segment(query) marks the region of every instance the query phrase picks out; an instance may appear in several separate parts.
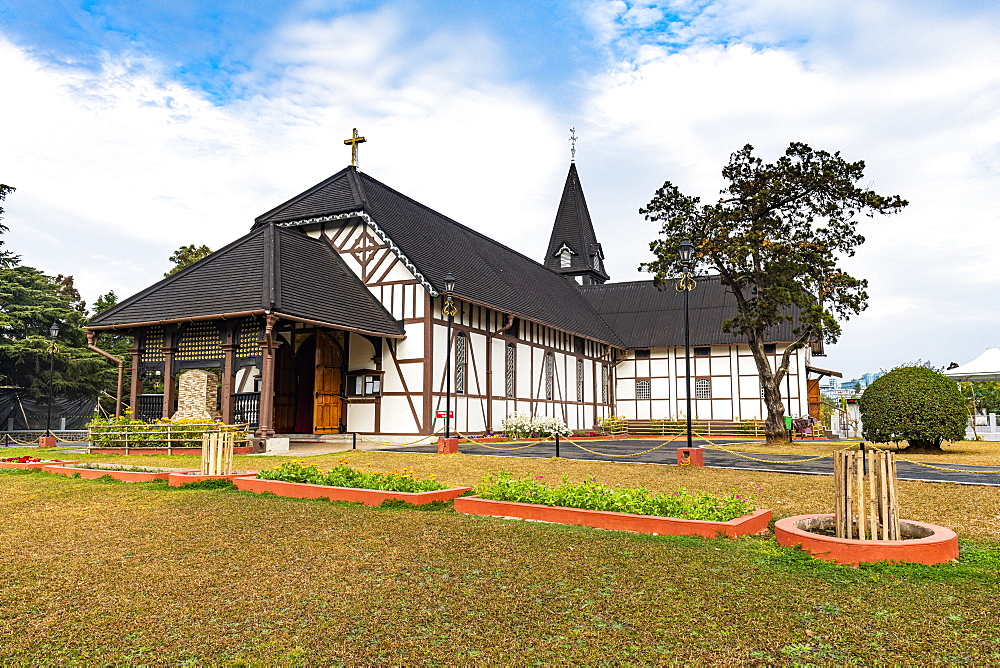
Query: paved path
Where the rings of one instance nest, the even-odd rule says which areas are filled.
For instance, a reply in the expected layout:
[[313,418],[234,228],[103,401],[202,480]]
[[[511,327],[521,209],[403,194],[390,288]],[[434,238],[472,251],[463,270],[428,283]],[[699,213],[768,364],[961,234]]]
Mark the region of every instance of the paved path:
[[[562,440],[559,456],[575,460],[632,462],[668,465],[676,465],[676,449],[686,444],[673,442],[648,453],[626,457],[621,456],[645,451],[660,445],[662,441],[628,440],[624,441],[581,441],[580,445],[601,454],[586,451]],[[832,457],[806,462],[795,462],[808,456],[768,453],[740,453],[747,456],[768,461],[760,462],[706,447],[704,455],[705,465],[709,467],[811,475],[833,475]],[[928,468],[907,462],[897,461],[897,478],[902,480],[936,482],[950,482],[959,484],[1000,486],[1000,467],[927,463],[952,469],[959,469],[969,473],[959,473]],[[492,456],[513,456],[533,458],[547,458],[555,456],[554,442],[546,442],[526,449],[505,451],[493,450],[478,444],[460,443],[459,450],[466,454]],[[436,452],[436,445],[373,448],[374,451]],[[728,441],[719,439],[713,442],[736,452],[741,441]],[[499,444],[497,448],[514,446]]]

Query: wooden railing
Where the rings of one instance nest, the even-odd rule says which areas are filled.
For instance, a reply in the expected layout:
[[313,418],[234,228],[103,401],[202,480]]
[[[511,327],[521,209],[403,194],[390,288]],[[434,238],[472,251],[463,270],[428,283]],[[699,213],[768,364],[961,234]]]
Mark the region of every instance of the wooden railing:
[[101,448],[124,448],[127,454],[130,449],[145,448],[166,448],[169,455],[173,450],[201,448],[203,434],[219,432],[233,433],[236,441],[243,442],[249,440],[248,425],[223,425],[216,422],[200,422],[170,423],[143,423],[123,425],[90,425],[89,432],[90,449]]
[[232,394],[233,402],[233,419],[236,424],[248,424],[251,429],[256,429],[259,425],[259,416],[260,396],[260,392],[244,392]]
[[146,420],[155,420],[163,417],[163,410],[164,394],[141,394],[137,396],[137,405],[133,412],[135,419]]

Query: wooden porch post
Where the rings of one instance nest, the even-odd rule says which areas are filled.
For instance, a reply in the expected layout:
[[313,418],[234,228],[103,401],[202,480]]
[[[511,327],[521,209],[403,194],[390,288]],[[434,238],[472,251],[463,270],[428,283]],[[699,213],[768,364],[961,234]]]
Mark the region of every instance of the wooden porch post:
[[260,344],[262,349],[261,390],[259,404],[259,424],[255,437],[267,439],[275,433],[273,427],[274,410],[275,364],[275,351],[282,342],[273,338],[273,329],[279,318],[272,315],[267,315],[264,339]]
[[229,323],[226,328],[224,343],[220,346],[224,354],[221,383],[221,393],[220,410],[222,419],[225,424],[232,424],[234,419],[234,407],[233,394],[235,390],[235,355],[238,345],[235,340],[237,323]]
[[133,419],[135,419],[138,411],[138,395],[141,394],[141,384],[140,371],[141,359],[144,349],[137,346],[127,349],[131,356],[132,365],[131,372],[129,405],[132,411]]
[[164,356],[163,379],[164,388],[163,397],[163,410],[162,417],[169,418],[173,415],[173,406],[176,395],[173,380],[173,366],[174,356],[176,352],[176,328],[170,328],[165,332],[164,343],[167,344],[162,349]]

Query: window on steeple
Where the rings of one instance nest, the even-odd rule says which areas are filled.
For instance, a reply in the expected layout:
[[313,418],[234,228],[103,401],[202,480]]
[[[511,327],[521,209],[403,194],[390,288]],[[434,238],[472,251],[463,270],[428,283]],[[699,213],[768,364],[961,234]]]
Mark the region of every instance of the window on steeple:
[[569,268],[571,265],[571,252],[568,248],[564,246],[560,252],[560,268]]

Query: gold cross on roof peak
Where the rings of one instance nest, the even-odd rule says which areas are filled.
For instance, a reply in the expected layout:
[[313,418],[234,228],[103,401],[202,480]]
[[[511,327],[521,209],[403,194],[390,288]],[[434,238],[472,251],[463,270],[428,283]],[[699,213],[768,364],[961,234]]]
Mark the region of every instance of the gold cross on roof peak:
[[357,166],[358,162],[358,144],[366,142],[365,138],[358,135],[357,127],[353,129],[352,137],[344,141],[344,145],[351,145],[352,156],[351,161],[351,166]]

